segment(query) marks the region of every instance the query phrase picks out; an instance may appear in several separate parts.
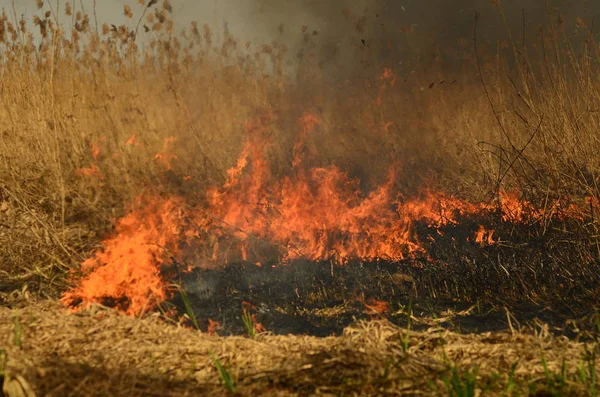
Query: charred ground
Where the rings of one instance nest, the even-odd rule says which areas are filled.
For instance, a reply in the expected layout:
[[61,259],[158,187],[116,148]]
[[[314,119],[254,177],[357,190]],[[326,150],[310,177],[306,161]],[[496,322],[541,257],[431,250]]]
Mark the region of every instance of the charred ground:
[[[496,224],[497,235],[511,235],[510,243],[484,244],[468,240],[479,226],[480,222],[463,222],[441,229],[424,226],[420,231],[421,238],[428,242],[426,256],[400,261],[355,261],[340,267],[333,262],[294,261],[286,265],[276,264],[259,267],[253,263],[230,264],[221,269],[185,271],[169,277],[180,282],[196,317],[205,331],[210,319],[221,323],[221,332],[235,334],[247,332],[239,312],[246,302],[255,308],[256,318],[265,328],[281,334],[294,333],[317,335],[337,334],[356,320],[383,316],[396,324],[407,326],[406,310],[410,305],[419,318],[438,318],[438,325],[469,332],[483,332],[509,329],[510,315],[514,321],[530,325],[540,321],[551,325],[553,332],[573,336],[579,331],[595,332],[596,323],[585,320],[594,317],[598,291],[598,260],[585,241],[586,230],[578,236],[560,229],[558,225],[548,224],[550,231],[542,235],[533,235],[531,225]],[[184,315],[187,309],[178,293],[172,302]],[[458,312],[467,313],[461,316],[451,315]]]

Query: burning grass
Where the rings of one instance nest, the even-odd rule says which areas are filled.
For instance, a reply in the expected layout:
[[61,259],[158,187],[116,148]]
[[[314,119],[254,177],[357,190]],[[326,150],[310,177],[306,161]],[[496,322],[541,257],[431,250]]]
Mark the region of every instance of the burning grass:
[[[419,223],[438,228],[482,211],[500,211],[516,224],[531,224],[530,233],[544,233],[558,225],[557,218],[570,217],[566,233],[593,232],[597,210],[595,116],[589,112],[597,98],[595,65],[587,48],[561,55],[572,65],[565,70],[548,61],[546,74],[536,75],[538,65],[521,53],[516,71],[490,67],[489,60],[503,66],[502,58],[491,58],[478,51],[464,65],[466,73],[440,79],[434,67],[410,79],[404,78],[382,58],[345,83],[324,74],[306,58],[294,80],[285,66],[286,48],[282,43],[267,47],[241,46],[228,34],[217,49],[209,29],[191,25],[180,37],[174,33],[168,5],[152,3],[126,10],[155,24],[142,44],[142,32],[127,26],[95,30],[83,10],[68,9],[73,29],[68,36],[57,14],[43,8],[32,27],[3,13],[2,21],[6,60],[1,67],[8,95],[4,97],[1,149],[0,236],[2,243],[0,271],[49,295],[66,287],[65,275],[85,262],[84,273],[109,262],[125,263],[124,250],[142,254],[151,274],[172,259],[194,267],[212,267],[242,260],[263,264],[301,258],[339,262],[384,260],[397,261],[427,253],[417,235]],[[511,236],[499,236],[494,225],[484,221],[467,237],[486,244],[510,243]],[[174,200],[184,200],[168,215],[179,219],[170,223],[150,216]],[[162,296],[157,281],[151,281],[138,300]],[[468,76],[475,66],[481,67],[485,94],[479,81]],[[596,257],[593,240],[584,257]],[[125,235],[132,240],[118,248],[115,243]],[[149,229],[134,237],[127,228]],[[122,280],[131,269],[117,265]],[[317,38],[304,38],[307,52]],[[145,209],[138,203],[158,196]],[[542,36],[545,45],[561,38]],[[103,248],[97,246],[102,237],[107,239]],[[435,79],[435,85],[424,84],[425,79]]]

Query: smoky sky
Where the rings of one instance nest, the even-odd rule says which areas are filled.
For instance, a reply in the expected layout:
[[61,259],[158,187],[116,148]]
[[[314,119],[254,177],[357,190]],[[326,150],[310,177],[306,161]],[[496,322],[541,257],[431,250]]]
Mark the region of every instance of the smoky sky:
[[581,22],[592,28],[600,14],[600,2],[584,0],[501,0],[499,4],[491,0],[254,0],[226,0],[213,3],[220,9],[214,15],[222,22],[227,22],[233,33],[260,42],[281,41],[290,48],[290,56],[306,53],[306,48],[310,46],[317,55],[322,66],[336,74],[357,64],[357,58],[362,58],[361,67],[368,63],[403,69],[407,73],[415,67],[414,59],[426,60],[446,48],[466,47],[472,48],[475,20],[477,14],[477,40],[482,45],[497,46],[500,41],[508,39],[509,32],[516,41],[531,43],[539,40],[540,27],[547,30],[560,24],[565,36],[582,37]]
[[477,40],[482,45],[487,44],[496,45],[499,41],[509,39],[509,32],[516,41],[532,43],[539,39],[540,27],[547,29],[560,27],[566,36],[583,36],[580,28],[582,20],[591,28],[600,15],[600,3],[583,0],[505,0],[498,4],[489,0],[341,0],[329,1],[307,0],[292,1],[270,0],[254,0],[252,12],[264,37],[277,37],[275,26],[280,20],[285,26],[283,40],[293,46],[301,39],[297,29],[302,25],[308,26],[308,34],[315,33],[311,40],[319,49],[319,55],[324,62],[342,53],[340,66],[350,63],[357,52],[363,51],[366,57],[379,58],[396,64],[405,63],[416,55],[424,58],[441,49],[473,44],[476,14],[478,15],[476,28]]
[[[566,35],[577,33],[577,17],[591,26],[600,15],[600,2],[584,0],[500,0],[501,10],[493,6],[494,0],[224,0],[170,0],[173,10],[173,19],[179,29],[188,26],[191,21],[209,25],[214,33],[215,41],[219,41],[225,28],[240,42],[249,41],[257,45],[277,41],[288,46],[290,59],[302,55],[308,48],[317,54],[321,63],[334,69],[346,66],[359,55],[366,59],[388,59],[390,63],[403,64],[414,54],[424,57],[440,48],[456,46],[460,42],[472,42],[475,13],[479,13],[477,35],[482,42],[494,43],[507,37],[509,31],[520,40],[524,35],[529,42],[535,40],[538,27],[556,22],[560,12]],[[135,0],[77,0],[72,3],[77,11],[82,9],[91,14],[94,10],[99,23],[134,23],[144,8]],[[11,15],[13,3],[18,16],[23,14],[30,19],[38,12],[35,0],[0,0],[0,7],[5,7]],[[123,14],[123,5],[130,5],[135,15],[133,21],[127,21]],[[45,0],[46,4],[56,8],[57,0]],[[60,1],[60,7],[64,8],[65,1]]]
[[474,16],[476,12],[480,14],[480,26],[482,37],[500,37],[508,30],[521,31],[524,19],[527,28],[536,28],[541,24],[545,24],[559,12],[566,21],[572,24],[577,17],[591,19],[600,15],[600,2],[592,2],[588,0],[506,0],[499,3],[507,21],[503,21],[500,10],[493,6],[494,0],[334,0],[330,1],[308,0],[253,0],[250,21],[254,20],[258,29],[265,31],[273,28],[278,23],[283,23],[293,30],[301,25],[306,25],[322,33],[326,38],[342,40],[352,34],[358,27],[343,16],[348,13],[356,17],[364,14],[368,18],[363,28],[366,34],[376,37],[386,32],[391,37],[401,29],[411,26],[418,41],[429,42],[438,42],[441,46],[446,41],[450,43],[458,38],[472,35]]
[[[277,38],[279,25],[283,24],[287,28],[289,40],[304,25],[321,32],[327,38],[342,39],[352,33],[354,28],[343,15],[345,10],[354,15],[364,14],[368,16],[367,30],[374,32],[403,25],[413,25],[420,40],[450,40],[471,33],[475,11],[481,13],[481,23],[486,34],[492,34],[494,30],[503,28],[498,10],[491,5],[495,0],[280,0],[170,0],[176,21],[181,25],[186,25],[193,20],[218,28],[227,22],[230,29],[244,38],[267,41]],[[600,2],[587,0],[501,0],[500,3],[512,28],[521,29],[523,10],[528,24],[532,26],[547,22],[547,8],[560,11],[568,22],[578,17],[600,17]],[[84,9],[91,14],[95,2],[98,18],[103,22],[119,23],[124,21],[123,6],[128,4],[138,15],[142,8],[136,0],[76,0],[71,2],[76,9]],[[37,11],[36,0],[0,0],[0,6],[10,10],[14,4],[18,14],[31,15]],[[45,0],[45,4],[56,7],[57,0]],[[62,9],[64,0],[59,3]]]

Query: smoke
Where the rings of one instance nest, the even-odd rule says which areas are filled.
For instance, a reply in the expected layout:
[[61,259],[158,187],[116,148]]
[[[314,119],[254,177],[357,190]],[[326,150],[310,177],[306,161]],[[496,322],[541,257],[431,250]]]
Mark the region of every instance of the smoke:
[[[600,3],[583,0],[551,0],[547,2],[536,0],[506,0],[499,3],[499,8],[493,0],[339,0],[333,1],[305,0],[290,1],[272,0],[216,0],[203,2],[182,1],[178,7],[175,20],[200,19],[219,30],[224,24],[234,36],[259,44],[277,41],[288,46],[291,60],[301,59],[309,52],[315,54],[321,66],[335,75],[352,65],[359,68],[383,64],[408,73],[417,66],[415,59],[421,64],[444,53],[445,49],[472,44],[475,15],[479,15],[477,26],[477,37],[481,44],[497,45],[499,41],[508,39],[509,31],[517,40],[538,41],[538,27],[561,24],[567,36],[580,33],[577,27],[583,19],[589,26],[600,13]],[[452,62],[447,62],[446,67],[453,68]]]
[[[338,0],[331,1],[311,0],[172,0],[173,18],[179,29],[187,27],[192,21],[210,26],[218,44],[226,30],[242,43],[251,42],[256,47],[276,41],[287,47],[289,60],[293,66],[310,54],[314,55],[326,74],[339,75],[341,71],[364,69],[369,66],[392,67],[400,73],[408,73],[446,54],[446,50],[472,44],[475,15],[479,14],[477,29],[478,40],[493,46],[507,38],[510,31],[517,40],[538,41],[538,26],[562,25],[566,37],[580,33],[581,20],[591,26],[600,14],[600,3],[587,0]],[[108,0],[101,2],[90,0],[72,1],[74,8],[93,14],[99,23],[108,22],[118,25],[127,21],[123,14],[123,5],[130,5],[137,19],[144,7],[134,0]],[[29,18],[38,11],[34,2],[16,2],[15,13]],[[9,0],[0,0],[0,5],[12,13],[13,3]],[[446,57],[445,67],[451,69],[457,65]],[[47,3],[56,6],[56,2]]]

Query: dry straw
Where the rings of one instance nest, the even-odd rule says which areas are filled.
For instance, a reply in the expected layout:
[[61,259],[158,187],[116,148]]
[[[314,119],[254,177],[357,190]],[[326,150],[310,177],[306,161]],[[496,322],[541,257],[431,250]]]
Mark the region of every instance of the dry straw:
[[[0,336],[5,340],[13,339],[17,318],[22,329],[20,346],[10,343],[4,343],[7,360],[5,373],[41,395],[54,395],[70,389],[84,396],[119,395],[227,395],[211,356],[212,355],[231,371],[239,395],[401,395],[408,392],[437,396],[445,388],[443,380],[452,366],[466,370],[477,366],[478,388],[484,388],[486,380],[497,379],[489,394],[500,394],[506,389],[513,364],[515,379],[545,386],[545,371],[541,361],[543,357],[551,374],[559,373],[564,359],[569,377],[575,377],[589,346],[543,332],[536,335],[502,333],[474,335],[462,335],[436,328],[423,332],[411,331],[408,350],[403,350],[399,336],[400,329],[384,321],[363,322],[346,329],[342,335],[324,338],[259,334],[256,338],[211,336],[186,328],[177,328],[153,317],[142,320],[128,317],[97,307],[76,315],[66,313],[51,303],[14,310],[0,309]],[[584,385],[571,385],[570,392],[576,394],[585,390]]]

